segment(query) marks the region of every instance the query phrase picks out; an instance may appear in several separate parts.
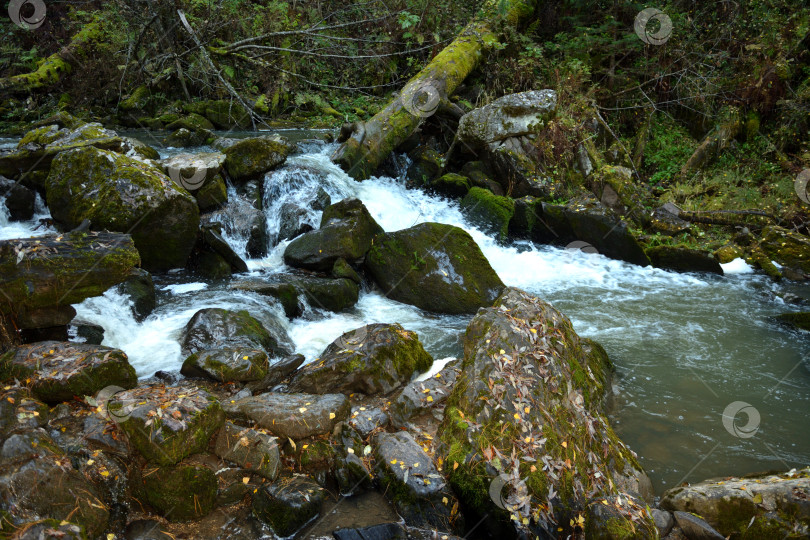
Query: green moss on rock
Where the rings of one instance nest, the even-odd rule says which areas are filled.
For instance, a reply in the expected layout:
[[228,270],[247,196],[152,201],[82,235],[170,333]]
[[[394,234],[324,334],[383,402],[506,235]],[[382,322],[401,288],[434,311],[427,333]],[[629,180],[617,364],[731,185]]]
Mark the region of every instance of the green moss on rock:
[[186,521],[200,518],[208,514],[215,506],[217,495],[217,480],[214,473],[211,469],[191,463],[181,463],[176,465],[160,467],[148,465],[142,470],[143,488],[147,502],[161,514],[171,521]]
[[461,201],[461,208],[474,222],[482,225],[484,229],[493,234],[501,242],[506,242],[508,235],[510,222],[515,212],[514,202],[510,197],[498,196],[487,190],[474,186]]

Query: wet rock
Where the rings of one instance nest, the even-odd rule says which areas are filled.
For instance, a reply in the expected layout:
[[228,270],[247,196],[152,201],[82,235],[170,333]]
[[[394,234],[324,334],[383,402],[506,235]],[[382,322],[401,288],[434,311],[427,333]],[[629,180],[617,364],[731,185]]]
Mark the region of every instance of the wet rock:
[[231,422],[226,422],[220,431],[215,443],[214,452],[220,457],[237,464],[257,473],[271,481],[275,479],[278,473],[280,460],[279,449],[275,438],[256,430],[235,425]]
[[80,343],[82,339],[84,343],[92,345],[99,345],[103,342],[105,330],[102,326],[90,323],[86,323],[74,320],[71,327],[75,328],[75,333],[77,338],[82,338],[75,340]]
[[175,464],[187,456],[205,450],[212,436],[224,424],[224,414],[218,401],[203,390],[192,386],[171,386],[155,385],[142,387],[115,394],[107,406],[132,444],[147,460],[163,466]]
[[210,225],[203,225],[200,230],[202,243],[209,249],[220,256],[230,265],[234,272],[239,273],[248,271],[248,266],[221,235],[218,227]]
[[299,236],[288,245],[284,253],[284,262],[293,267],[316,271],[330,271],[337,260],[342,258],[351,264],[360,264],[371,247],[373,238],[377,235],[383,233],[383,230],[370,215],[364,205],[358,199],[345,199],[326,208],[323,213],[320,229]]
[[503,284],[471,236],[463,230],[453,226],[435,223],[424,223],[411,228],[381,235],[375,241],[366,259],[366,267],[385,295],[395,300],[416,306],[429,311],[454,314],[475,312],[479,308],[491,304],[503,289]]
[[226,154],[225,168],[233,181],[240,182],[262,174],[281,165],[295,147],[279,136],[265,136],[261,137],[249,138],[239,140],[222,151]]
[[50,341],[21,346],[0,356],[0,380],[16,379],[30,379],[30,388],[38,398],[48,403],[56,403],[70,400],[77,396],[93,395],[107,386],[114,385],[129,389],[136,385],[137,379],[134,368],[129,364],[126,354],[119,350],[107,347],[76,343]]
[[86,540],[87,538],[84,527],[69,522],[52,519],[47,519],[36,522],[23,524],[16,529],[13,539],[17,540]]
[[515,212],[513,199],[506,197],[500,197],[487,190],[474,186],[461,201],[461,208],[465,215],[475,224],[479,226],[485,231],[493,235],[498,241],[504,243],[508,238],[509,224]]
[[[652,515],[646,513],[646,503],[628,494],[612,495],[591,501],[585,509],[584,538],[596,540],[614,540],[618,539],[649,540],[655,540],[659,538],[657,528],[650,526],[649,521],[653,521]],[[626,523],[626,507],[635,513],[641,512],[645,517],[646,521],[641,527],[635,527]]]
[[137,268],[133,268],[124,282],[119,285],[119,291],[130,298],[133,304],[132,307],[136,320],[140,322],[150,315],[156,306],[156,293],[151,274],[143,269]]
[[714,258],[710,252],[703,251],[674,246],[668,246],[662,245],[646,249],[645,252],[654,267],[683,272],[708,272],[723,275],[723,270],[718,261]]
[[23,428],[35,428],[44,426],[48,422],[49,410],[48,406],[33,397],[29,389],[20,387],[12,387],[8,390],[0,391],[0,439],[4,439],[11,430]]
[[389,410],[392,425],[397,428],[405,428],[411,418],[443,403],[447,398],[452,390],[459,372],[459,362],[455,361],[446,366],[434,376],[424,381],[415,381],[408,384],[391,404]]
[[273,363],[268,369],[267,375],[260,381],[251,382],[246,384],[246,388],[253,393],[263,392],[269,390],[280,383],[299,368],[303,363],[305,359],[304,355],[296,354],[279,360]]
[[341,495],[355,495],[372,487],[372,476],[362,459],[359,458],[356,451],[346,452],[345,455],[337,457],[334,467],[334,475],[339,487]]
[[450,173],[444,175],[430,183],[430,188],[440,194],[455,198],[464,197],[470,191],[471,187],[470,179],[458,174]]
[[318,211],[322,211],[332,204],[330,195],[326,191],[323,187],[319,187],[316,193],[315,200],[311,201],[310,205],[314,210]]
[[803,330],[810,331],[810,312],[798,312],[796,313],[789,313],[781,314],[776,317],[777,320],[787,325]]
[[440,153],[433,148],[420,147],[415,151],[410,153],[412,160],[406,172],[405,176],[409,183],[421,186],[429,183],[440,175],[443,167],[443,159]]
[[384,523],[382,524],[355,529],[339,529],[333,532],[334,540],[439,540],[461,540],[460,537],[450,534],[443,533],[432,530],[424,530],[411,527],[407,527],[399,523]]
[[362,285],[362,278],[343,258],[336,260],[331,272],[332,277],[337,278],[343,278],[348,279],[359,285]]
[[[604,399],[610,388],[609,377],[613,366],[601,346],[578,336],[567,318],[549,304],[518,289],[508,288],[492,307],[479,310],[468,326],[464,339],[464,356],[461,373],[451,394],[438,433],[443,448],[442,457],[449,471],[449,480],[462,502],[477,512],[491,512],[492,517],[511,524],[521,534],[541,534],[533,525],[522,526],[522,518],[535,513],[537,521],[562,528],[560,535],[571,534],[569,508],[585,507],[588,500],[637,493],[652,498],[651,484],[634,455],[616,436],[605,417]],[[626,511],[613,520],[616,527],[647,531],[653,536],[656,531],[652,518],[641,507],[626,507]],[[539,466],[532,470],[520,468],[518,479],[513,481],[511,459],[511,455],[522,462],[524,456],[531,456],[550,467],[565,469],[567,481]],[[507,504],[494,509],[488,488],[498,477],[503,481],[501,496]],[[546,515],[550,489],[560,494],[551,498],[555,515]],[[506,437],[491,437],[503,426],[509,426]],[[599,474],[579,473],[580,468]],[[508,384],[489,383],[508,379]]]
[[294,204],[288,204],[282,207],[280,219],[280,227],[278,235],[278,240],[280,241],[293,239],[303,234],[313,230],[313,228],[306,220],[308,213],[306,209]]
[[191,460],[168,466],[157,466],[149,463],[143,468],[141,475],[146,502],[162,515],[172,521],[183,521],[200,518],[208,514],[215,506],[217,494],[217,480],[213,471]]
[[324,490],[310,478],[301,476],[280,479],[273,483],[262,485],[253,500],[253,512],[260,519],[270,525],[276,534],[282,537],[290,536],[319,514],[321,505],[325,498]]
[[368,395],[387,394],[409,380],[415,371],[426,371],[432,363],[432,358],[424,349],[416,333],[404,330],[400,324],[371,324],[343,334],[326,348],[320,356],[320,360],[309,364],[298,371],[290,384],[291,388],[300,391],[319,394],[330,392],[350,393],[361,392]]
[[266,376],[268,367],[268,356],[264,351],[250,348],[232,347],[234,348],[221,348],[198,351],[190,356],[185,360],[180,372],[187,377],[202,377],[224,382],[244,382],[261,380]]
[[337,423],[347,419],[350,409],[348,398],[342,394],[313,395],[309,394],[267,393],[224,404],[227,416],[240,420],[249,420],[254,422],[260,427],[280,437],[287,437],[295,440],[313,436],[331,433]]
[[[779,539],[792,534],[809,535],[810,505],[806,495],[810,493],[810,467],[779,474],[710,480],[683,487],[672,488],[662,495],[659,506],[663,509],[673,511],[677,522],[687,536],[691,538],[694,530],[704,530],[714,527],[722,536],[757,538],[774,537]],[[690,518],[688,512],[700,515],[709,524],[702,524]],[[717,538],[708,532],[704,532],[700,538]]]
[[201,211],[208,211],[222,206],[227,203],[228,199],[227,187],[223,178],[218,175],[193,194]]
[[85,219],[89,219],[94,228],[130,233],[139,252],[144,269],[161,271],[184,266],[195,242],[199,225],[199,210],[193,197],[173,182],[161,171],[140,161],[109,151],[88,147],[61,153],[53,162],[47,182],[47,202],[54,219],[69,230],[75,228]]
[[251,278],[231,283],[230,288],[232,289],[255,292],[255,293],[275,298],[282,306],[287,317],[291,319],[300,316],[303,312],[303,307],[299,301],[299,291],[295,286],[289,283],[269,282],[262,279],[255,279]]
[[368,437],[373,431],[385,427],[389,421],[389,415],[380,408],[370,408],[360,406],[353,407],[348,421],[349,425],[355,429],[364,438]]
[[232,272],[232,266],[222,256],[210,251],[204,250],[193,255],[189,261],[188,269],[196,275],[208,280],[221,280],[229,278]]
[[695,515],[687,512],[675,511],[673,514],[676,522],[683,533],[689,540],[723,540],[725,537],[712,528],[706,521]]
[[763,229],[760,244],[761,250],[773,260],[798,272],[805,274],[810,274],[810,238],[799,233],[791,231],[779,226],[769,226]]
[[11,221],[24,221],[29,220],[33,217],[35,209],[35,202],[36,196],[34,191],[29,189],[14,181],[0,175],[0,195],[3,199],[2,202],[7,208],[9,217]]
[[376,464],[376,471],[381,484],[401,515],[409,525],[434,527],[444,530],[451,530],[450,512],[455,501],[454,496],[430,458],[408,432],[400,432],[392,434],[382,432],[374,436],[372,443]]
[[292,343],[286,332],[278,322],[273,321],[269,329],[262,323],[243,310],[236,312],[218,308],[206,308],[197,312],[186,325],[183,335],[182,346],[184,353],[189,355],[199,351],[220,347],[243,347],[255,349],[261,349],[273,356],[289,355],[292,351]]
[[139,519],[129,523],[124,531],[124,540],[174,540],[173,536],[168,534],[164,529],[162,524],[158,521],[149,519]]
[[323,278],[301,274],[285,274],[279,278],[294,286],[300,295],[306,299],[311,307],[334,312],[341,312],[354,306],[359,298],[359,287],[357,283],[348,279],[341,278],[337,279]]
[[657,509],[658,508],[653,508],[651,511],[656,526],[659,531],[659,534],[662,538],[668,534],[672,529],[674,525],[674,517],[670,512]]
[[70,305],[80,302],[89,297],[97,296],[126,279],[131,269],[139,263],[139,255],[130,238],[125,235],[106,233],[51,235],[36,238],[0,241],[0,312],[14,321],[18,329],[36,329],[67,325],[75,315],[75,311]]
[[41,428],[13,434],[4,441],[0,450],[0,498],[3,502],[3,508],[13,508],[10,518],[17,525],[46,518],[52,518],[60,521],[68,519],[72,522],[85,528],[90,537],[94,538],[107,528],[109,513],[96,487],[71,466],[70,459],[55,444]]

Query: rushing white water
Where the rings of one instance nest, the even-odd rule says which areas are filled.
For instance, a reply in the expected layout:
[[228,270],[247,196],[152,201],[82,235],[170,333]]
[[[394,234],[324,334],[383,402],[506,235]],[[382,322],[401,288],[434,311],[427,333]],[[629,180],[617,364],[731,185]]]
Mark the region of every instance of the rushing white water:
[[36,193],[35,208],[34,215],[31,220],[23,221],[11,221],[9,213],[4,201],[6,195],[0,188],[0,240],[23,238],[36,237],[56,232],[52,226],[44,222],[51,219],[50,213],[40,195]]
[[[808,297],[807,285],[774,284],[740,260],[724,265],[725,276],[674,273],[631,265],[601,256],[523,242],[502,246],[468,222],[456,203],[415,190],[408,190],[397,178],[374,178],[358,184],[327,158],[334,146],[304,144],[302,153],[290,158],[285,166],[265,177],[264,206],[271,238],[278,233],[282,208],[291,203],[306,207],[321,187],[336,201],[349,197],[359,197],[386,232],[433,220],[462,227],[471,234],[504,282],[541,296],[570,317],[579,333],[603,343],[617,367],[615,386],[618,404],[612,417],[618,433],[638,454],[659,489],[712,476],[803,466],[810,463],[810,434],[802,428],[810,405],[810,338],[774,324],[772,315],[797,308],[785,305],[776,293],[791,292]],[[105,327],[105,345],[123,348],[141,378],[160,370],[178,370],[182,362],[179,341],[184,326],[197,310],[207,307],[246,309],[261,320],[280,319],[299,352],[310,361],[343,332],[374,322],[397,322],[416,332],[434,358],[443,359],[461,354],[461,337],[470,317],[434,315],[390,300],[374,290],[363,291],[356,308],[337,315],[308,307],[303,317],[288,321],[280,307],[266,297],[230,289],[220,284],[205,284],[183,274],[155,276],[158,293],[158,309],[141,324],[135,321],[125,298],[113,290],[76,306],[79,318]],[[725,407],[736,400],[752,404],[763,417],[756,437],[742,440],[724,429],[721,419]],[[271,247],[266,258],[247,261],[252,274],[259,276],[284,270],[282,255],[288,241]],[[245,253],[246,237],[227,230],[226,238],[239,253]],[[317,227],[321,212],[309,208],[305,220]],[[235,188],[229,192],[232,202],[238,197]],[[16,234],[3,228],[4,237]]]

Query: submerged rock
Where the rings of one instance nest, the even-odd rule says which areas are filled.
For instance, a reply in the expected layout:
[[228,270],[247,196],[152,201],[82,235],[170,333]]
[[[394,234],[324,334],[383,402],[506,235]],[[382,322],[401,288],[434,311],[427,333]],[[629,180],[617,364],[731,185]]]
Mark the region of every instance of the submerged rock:
[[810,468],[778,474],[709,480],[688,486],[673,488],[663,494],[659,506],[663,509],[673,511],[678,524],[691,539],[689,532],[682,522],[687,512],[698,514],[721,534],[716,538],[797,538],[810,536],[810,504],[807,497],[810,492]]
[[[518,289],[508,288],[492,307],[480,310],[468,326],[465,336],[462,371],[450,397],[439,433],[450,482],[463,503],[475,511],[509,522],[522,533],[541,535],[543,530],[559,530],[560,535],[570,534],[569,511],[585,507],[589,499],[636,494],[644,498],[651,498],[651,485],[633,453],[616,436],[605,417],[603,401],[609,391],[608,376],[612,366],[603,349],[595,343],[578,337],[569,320],[552,306]],[[654,538],[658,534],[651,516],[642,507],[630,506],[612,521],[617,528],[635,530],[638,538]],[[587,528],[586,537],[605,537],[606,532]],[[502,503],[493,508],[492,497],[497,497]]]
[[241,347],[265,350],[269,355],[280,356],[291,354],[292,350],[292,342],[284,329],[278,322],[274,322],[269,329],[262,323],[243,310],[236,312],[218,308],[206,308],[197,312],[186,325],[183,335],[182,348],[185,354],[192,354],[199,351],[222,347]]
[[400,324],[371,324],[343,334],[326,348],[318,361],[309,364],[297,372],[290,385],[294,390],[320,394],[331,392],[351,393],[360,392],[369,395],[389,393],[409,380],[415,372],[422,372],[430,368],[433,359],[424,349],[416,334],[403,329]]
[[101,346],[77,343],[50,341],[21,346],[0,356],[0,381],[15,378],[22,380],[30,380],[30,388],[38,398],[48,403],[56,403],[70,400],[77,396],[94,395],[105,387],[112,385],[130,389],[136,385],[137,379],[134,368],[129,364],[126,354],[119,350]]
[[251,420],[261,427],[280,437],[288,437],[295,440],[332,432],[336,424],[346,419],[351,408],[347,397],[342,394],[330,394],[318,395],[294,393],[266,393],[224,404],[229,417],[241,420]]
[[338,259],[344,259],[351,264],[360,264],[371,247],[375,236],[384,232],[358,199],[345,199],[326,208],[323,213],[320,229],[299,236],[288,245],[284,253],[284,262],[293,267],[326,272],[330,270]]
[[799,312],[795,313],[787,313],[778,315],[776,319],[783,323],[803,330],[810,331],[810,312]]
[[192,386],[171,386],[156,385],[136,388],[115,394],[106,406],[137,451],[148,460],[162,466],[172,465],[193,454],[206,449],[212,436],[223,425],[225,416],[218,401],[202,389]]
[[498,296],[503,289],[503,284],[471,236],[463,230],[454,226],[435,223],[424,223],[408,229],[382,235],[377,238],[366,259],[366,266],[384,294],[392,299],[430,311],[455,314],[475,312],[478,308],[490,305]]
[[179,187],[157,168],[134,159],[109,151],[88,147],[61,153],[53,162],[47,182],[47,202],[54,219],[68,229],[76,228],[84,219],[89,219],[93,228],[130,233],[139,252],[144,269],[152,271],[163,271],[184,266],[195,242],[199,225],[199,210],[193,197],[185,190]]

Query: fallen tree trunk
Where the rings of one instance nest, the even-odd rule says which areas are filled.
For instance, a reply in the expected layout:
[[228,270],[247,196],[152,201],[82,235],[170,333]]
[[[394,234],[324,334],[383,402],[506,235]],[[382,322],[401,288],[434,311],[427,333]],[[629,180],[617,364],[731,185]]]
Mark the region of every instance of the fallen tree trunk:
[[743,118],[739,110],[732,108],[725,112],[715,128],[701,143],[692,155],[683,166],[680,172],[681,179],[690,173],[700,169],[707,165],[723,151],[733,139],[737,137],[742,129],[743,123]]
[[0,94],[22,94],[52,86],[60,82],[64,76],[69,74],[73,69],[73,65],[77,57],[83,56],[84,51],[98,39],[102,37],[99,24],[95,21],[86,25],[72,38],[70,43],[58,52],[51,55],[33,72],[13,76],[0,79]]
[[444,49],[423,69],[406,84],[399,96],[366,123],[358,123],[354,132],[333,155],[333,160],[356,179],[361,180],[370,177],[389,154],[415,131],[424,118],[430,116],[477,66],[484,52],[498,42],[497,27],[503,23],[514,27],[533,14],[537,0],[487,0],[483,9],[449,46]]

